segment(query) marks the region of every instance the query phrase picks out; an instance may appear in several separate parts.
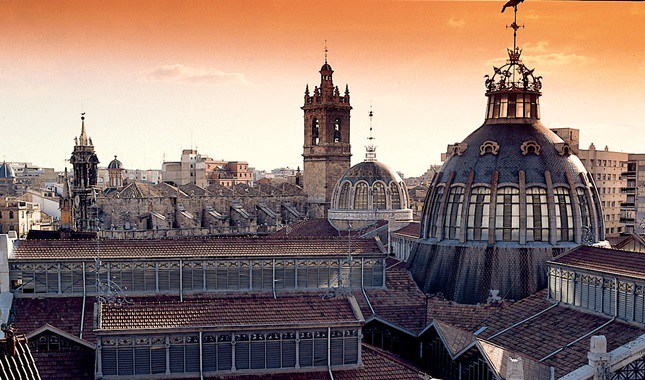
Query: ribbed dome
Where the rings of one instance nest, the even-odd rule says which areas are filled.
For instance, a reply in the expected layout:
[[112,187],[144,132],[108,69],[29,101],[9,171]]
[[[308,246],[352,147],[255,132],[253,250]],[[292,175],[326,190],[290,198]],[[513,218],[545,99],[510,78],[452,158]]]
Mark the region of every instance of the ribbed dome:
[[122,169],[123,167],[122,163],[117,159],[117,156],[114,156],[114,158],[108,165],[108,169]]
[[379,180],[387,184],[394,182],[397,184],[402,183],[400,176],[394,171],[386,165],[377,161],[364,161],[349,168],[343,175],[339,181],[339,183],[343,183],[344,181],[348,181],[353,185],[360,181],[365,181],[370,185]]
[[462,303],[480,303],[498,294],[503,298],[520,299],[546,287],[547,261],[579,244],[594,244],[605,240],[601,205],[594,181],[569,145],[541,124],[539,100],[542,86],[541,78],[520,61],[521,50],[513,46],[506,65],[494,68],[492,77],[486,76],[486,118],[482,126],[460,142],[448,146],[448,158],[431,182],[424,204],[421,223],[420,241],[410,255],[408,266],[416,282],[424,292],[439,293],[454,301]]
[[13,169],[8,163],[4,162],[0,165],[0,178],[15,178],[15,173]]
[[339,229],[360,229],[378,220],[392,219],[401,222],[408,222],[412,220],[412,210],[408,208],[408,199],[407,188],[398,174],[382,163],[375,161],[365,161],[351,167],[346,171],[338,182],[333,194],[331,208],[328,213],[329,222]]

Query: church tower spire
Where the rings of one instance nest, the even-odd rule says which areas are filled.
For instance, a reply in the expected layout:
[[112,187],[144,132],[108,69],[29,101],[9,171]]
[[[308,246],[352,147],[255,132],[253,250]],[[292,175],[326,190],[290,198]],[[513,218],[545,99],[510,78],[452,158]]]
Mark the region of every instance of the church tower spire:
[[81,113],[81,133],[79,137],[75,138],[75,144],[70,161],[73,167],[74,176],[71,191],[74,203],[73,208],[73,216],[71,225],[76,227],[79,231],[95,231],[97,227],[97,211],[95,205],[97,188],[98,168],[99,161],[94,149],[91,138],[88,137],[85,125],[85,113]]
[[301,108],[304,112],[304,135],[303,156],[304,160],[303,183],[304,190],[308,197],[309,210],[308,217],[324,217],[329,206],[336,183],[342,175],[350,166],[351,157],[350,134],[350,112],[352,108],[349,102],[349,90],[347,86],[344,97],[333,83],[333,70],[327,59],[327,49],[325,49],[325,61],[319,72],[321,76],[321,85],[314,88],[313,93],[309,94],[308,85],[305,95],[305,104]]

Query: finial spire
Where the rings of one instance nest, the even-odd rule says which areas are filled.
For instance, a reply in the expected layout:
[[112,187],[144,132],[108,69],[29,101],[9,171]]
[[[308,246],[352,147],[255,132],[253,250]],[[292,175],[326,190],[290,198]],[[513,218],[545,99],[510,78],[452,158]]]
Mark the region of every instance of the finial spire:
[[517,15],[518,5],[525,0],[509,0],[502,9],[502,14],[507,7],[513,7],[514,13],[514,20],[512,24],[505,27],[513,29],[513,52],[517,52],[518,49],[517,44],[517,30],[520,28],[524,28],[524,25],[517,25]]
[[82,112],[81,115],[82,127],[81,134],[79,137],[78,145],[85,146],[87,146],[89,140],[87,135],[85,125],[84,123],[85,117],[84,118],[85,112]]
[[370,126],[369,131],[368,144],[366,147],[366,154],[365,161],[377,161],[376,156],[376,152],[375,154],[376,147],[373,142],[374,138],[372,134],[373,130],[372,122],[373,116],[373,112],[371,102],[370,103],[370,110],[368,115],[370,119]]
[[328,53],[327,42],[326,38],[325,40],[324,53],[325,63],[327,63]]

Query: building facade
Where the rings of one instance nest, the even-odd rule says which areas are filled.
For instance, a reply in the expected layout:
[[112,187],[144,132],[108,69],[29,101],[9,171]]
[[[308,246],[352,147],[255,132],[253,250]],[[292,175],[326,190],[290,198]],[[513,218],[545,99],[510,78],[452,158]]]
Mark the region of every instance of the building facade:
[[230,188],[239,184],[244,184],[249,186],[253,186],[253,176],[247,161],[235,161],[215,160],[207,156],[198,153],[196,149],[186,149],[182,151],[181,161],[177,162],[164,162],[162,166],[162,175],[163,181],[176,185],[184,185],[193,184],[199,187],[204,188],[211,184]]
[[621,174],[622,179],[625,181],[624,185],[621,189],[624,199],[620,206],[620,215],[621,221],[625,226],[624,232],[628,234],[634,233],[639,234],[645,233],[645,154],[629,154],[627,163]]
[[22,199],[10,197],[4,197],[0,203],[0,233],[6,233],[9,231],[16,231],[17,235],[20,239],[26,238],[30,230],[52,230],[54,227],[52,217],[42,211],[39,204],[22,200]]

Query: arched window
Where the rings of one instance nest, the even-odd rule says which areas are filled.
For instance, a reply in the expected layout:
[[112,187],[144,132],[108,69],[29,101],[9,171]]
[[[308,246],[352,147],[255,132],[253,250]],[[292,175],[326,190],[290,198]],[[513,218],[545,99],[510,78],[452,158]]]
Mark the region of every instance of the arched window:
[[593,230],[592,219],[591,217],[589,203],[585,194],[585,190],[581,188],[577,188],[576,191],[580,207],[581,213],[581,217],[582,239],[588,243],[593,242]]
[[503,187],[498,189],[496,196],[496,206],[495,237],[496,241],[519,241],[519,189],[512,187]]
[[342,209],[349,209],[350,207],[350,196],[351,186],[349,182],[346,182],[342,184],[339,195],[339,208]]
[[391,201],[392,205],[392,209],[401,209],[401,201],[400,196],[399,189],[398,185],[394,182],[391,182],[389,186],[390,187]]
[[547,194],[546,189],[538,187],[532,187],[527,189],[526,194],[527,235],[527,241],[548,241],[549,239],[548,209]]
[[430,221],[429,225],[430,227],[428,233],[429,237],[435,237],[436,235],[438,223],[440,208],[443,197],[444,191],[444,186],[442,186],[437,188],[432,201],[430,205],[431,208],[430,213]]
[[339,118],[336,118],[334,122],[334,126],[333,141],[334,143],[338,143],[341,142],[341,123]]
[[14,217],[14,213],[15,212],[11,211],[9,213],[9,219],[13,219]]
[[571,203],[571,198],[569,189],[562,187],[556,187],[554,190],[555,214],[556,224],[556,235],[557,241],[573,241],[573,217]]
[[484,241],[488,240],[489,224],[490,189],[485,187],[474,187],[471,192],[468,214],[467,235],[467,240]]
[[373,209],[387,209],[386,196],[386,192],[385,185],[380,182],[376,182],[373,186]]
[[367,183],[363,182],[359,182],[356,186],[354,202],[354,209],[368,209],[368,187]]
[[460,234],[461,226],[461,213],[463,201],[463,194],[464,188],[460,186],[451,187],[448,197],[444,227],[444,237],[448,239],[458,239]]
[[312,122],[312,144],[314,145],[318,145],[320,141],[319,138],[319,122],[317,118],[314,118]]

